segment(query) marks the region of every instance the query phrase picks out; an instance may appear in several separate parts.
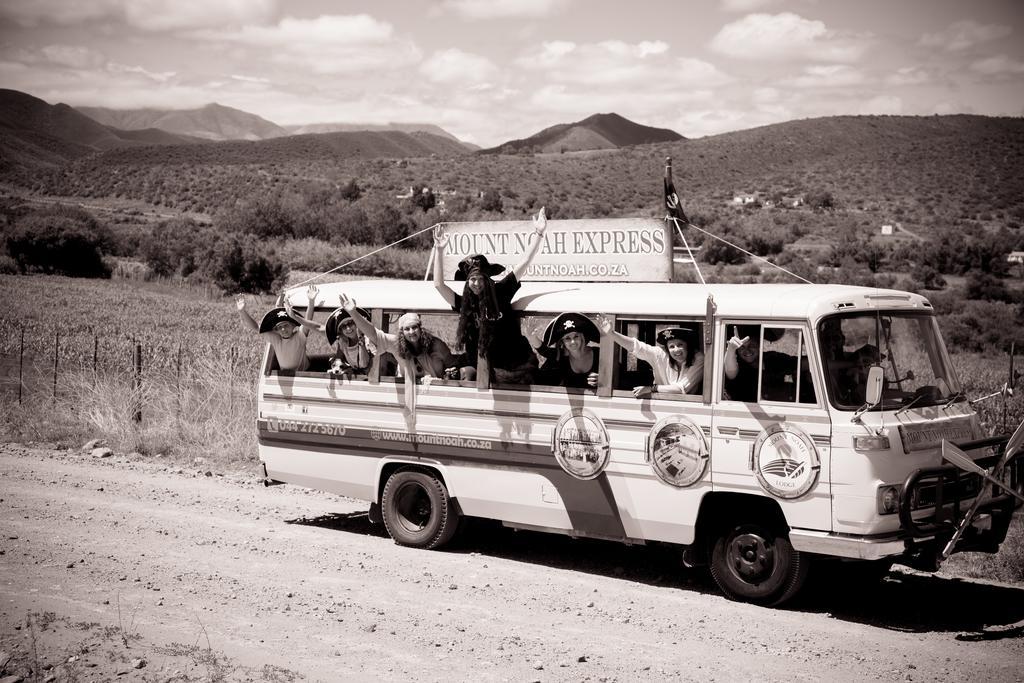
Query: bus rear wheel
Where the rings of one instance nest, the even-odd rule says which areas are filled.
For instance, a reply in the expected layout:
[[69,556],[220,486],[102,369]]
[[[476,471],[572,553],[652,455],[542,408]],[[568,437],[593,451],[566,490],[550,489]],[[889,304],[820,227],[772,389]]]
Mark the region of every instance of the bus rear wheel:
[[793,548],[787,537],[761,524],[739,523],[729,526],[715,539],[711,555],[710,569],[713,579],[719,588],[729,599],[768,606],[779,605],[794,596],[806,579],[809,564],[808,558]]
[[458,527],[459,514],[443,483],[432,474],[414,470],[400,470],[393,473],[386,482],[382,496],[383,520],[389,534],[398,545],[429,549],[439,548],[450,541]]

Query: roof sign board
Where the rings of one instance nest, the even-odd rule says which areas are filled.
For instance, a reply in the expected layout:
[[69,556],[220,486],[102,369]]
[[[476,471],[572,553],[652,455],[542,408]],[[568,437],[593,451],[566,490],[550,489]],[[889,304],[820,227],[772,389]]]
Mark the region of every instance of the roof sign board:
[[[522,280],[545,281],[639,282],[670,282],[672,272],[672,241],[667,222],[659,219],[645,218],[548,220],[540,249],[523,275]],[[521,262],[531,240],[538,239],[532,221],[518,221],[448,223],[444,225],[445,232],[450,235],[443,256],[444,275],[448,280],[453,278],[459,261],[468,256],[484,253],[492,263],[500,263],[510,268]]]

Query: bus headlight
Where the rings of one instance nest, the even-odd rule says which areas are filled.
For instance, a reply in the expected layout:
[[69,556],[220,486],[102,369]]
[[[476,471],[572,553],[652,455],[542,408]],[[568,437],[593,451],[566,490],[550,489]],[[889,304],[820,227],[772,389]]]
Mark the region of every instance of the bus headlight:
[[888,451],[891,447],[888,435],[853,435],[853,446],[856,451]]
[[878,514],[882,515],[893,514],[897,512],[899,507],[901,486],[897,485],[884,485],[879,487],[878,486],[876,498]]

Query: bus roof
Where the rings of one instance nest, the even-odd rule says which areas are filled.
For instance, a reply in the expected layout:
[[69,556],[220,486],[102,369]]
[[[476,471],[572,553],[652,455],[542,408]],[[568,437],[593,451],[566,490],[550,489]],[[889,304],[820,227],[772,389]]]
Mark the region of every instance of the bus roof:
[[[829,284],[721,284],[570,282],[524,282],[513,302],[515,310],[552,314],[570,311],[588,314],[601,313],[669,318],[680,316],[704,316],[708,294],[714,297],[719,317],[817,320],[821,316],[840,311],[905,309],[931,311],[931,304],[921,295],[896,290]],[[342,282],[319,285],[318,300],[334,307],[342,291],[364,308],[383,308],[388,310],[451,311],[431,281],[385,280],[367,280]],[[289,296],[296,307],[306,306],[306,289],[301,287],[290,291]],[[460,294],[465,283],[452,281],[447,284]]]

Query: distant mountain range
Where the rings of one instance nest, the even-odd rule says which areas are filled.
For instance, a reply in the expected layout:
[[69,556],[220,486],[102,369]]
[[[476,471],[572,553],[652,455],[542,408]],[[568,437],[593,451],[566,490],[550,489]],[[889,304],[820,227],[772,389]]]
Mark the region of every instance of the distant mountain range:
[[[0,89],[0,171],[56,166],[98,152],[108,152],[108,160],[127,158],[120,150],[148,146],[161,147],[140,154],[140,163],[267,163],[304,159],[369,158],[411,158],[429,156],[459,156],[479,150],[477,146],[465,143],[435,124],[422,123],[353,124],[325,123],[283,127],[250,113],[216,104],[188,110],[137,109],[120,110],[98,107],[73,108],[64,104],[51,105],[27,93]],[[555,125],[523,140],[514,140],[484,152],[557,152],[608,149],[655,142],[671,142],[686,139],[671,130],[643,126],[615,114],[599,114],[575,123]]]
[[64,104],[51,105],[40,99],[19,91],[0,89],[0,171],[18,165],[27,167],[52,165],[107,149],[148,145],[186,145],[196,143],[197,139],[152,128],[126,131],[106,126]]
[[520,152],[553,153],[616,148],[644,144],[680,141],[686,138],[671,130],[640,125],[614,113],[594,115],[577,122],[552,126],[524,139],[513,140],[493,148],[483,150],[484,153],[516,153]]
[[261,140],[290,135],[289,131],[261,117],[236,109],[213,103],[197,109],[181,110],[140,109],[130,110],[120,110],[97,107],[77,107],[78,111],[104,125],[125,130],[136,130],[154,128],[173,133],[212,141],[235,140]]
[[318,134],[338,132],[354,132],[367,131],[376,132],[393,131],[409,133],[423,132],[446,138],[460,143],[472,149],[476,149],[480,147],[462,141],[439,126],[427,123],[398,123],[391,122],[384,124],[354,123],[322,123],[284,126],[289,134],[297,135],[302,134]]

